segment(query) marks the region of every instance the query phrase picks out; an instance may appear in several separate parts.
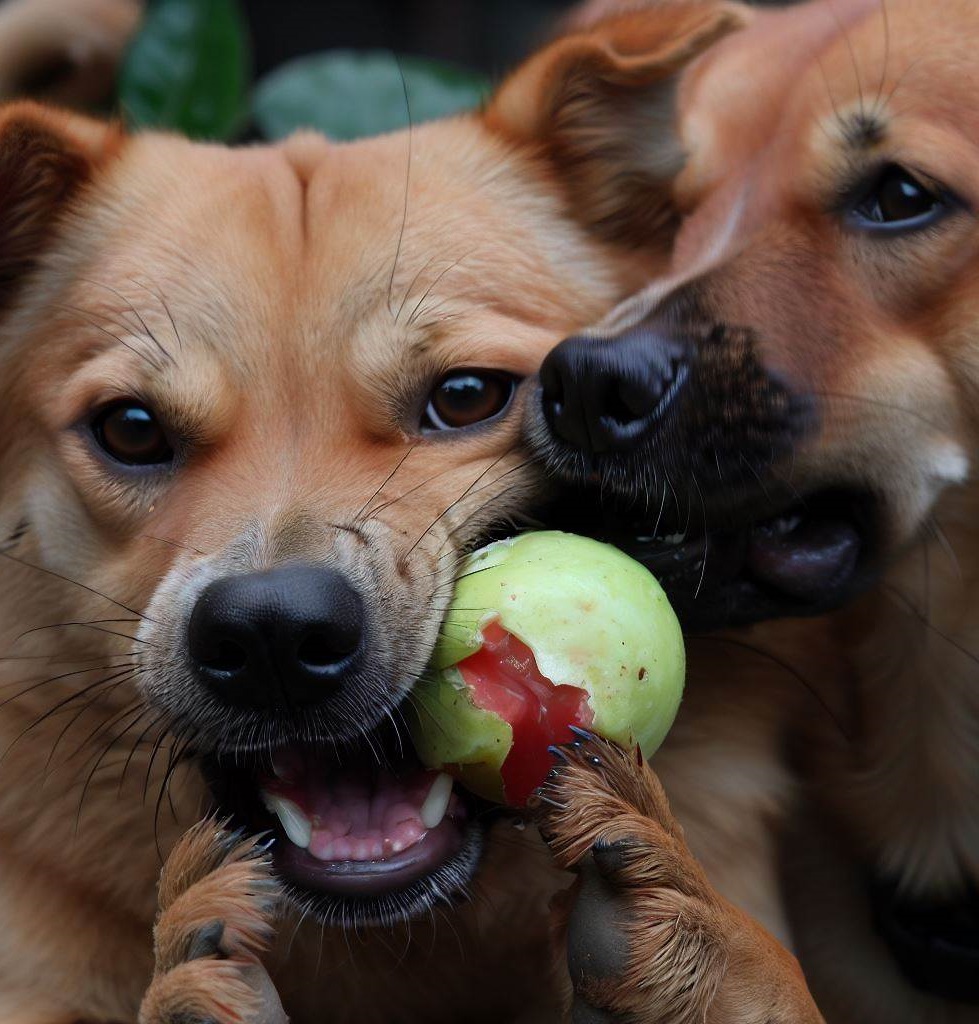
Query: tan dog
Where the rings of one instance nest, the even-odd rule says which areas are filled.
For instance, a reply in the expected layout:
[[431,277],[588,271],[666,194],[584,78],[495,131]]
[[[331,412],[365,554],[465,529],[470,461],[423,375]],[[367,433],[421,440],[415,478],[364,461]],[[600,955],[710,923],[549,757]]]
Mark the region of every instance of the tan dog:
[[[213,804],[251,830],[276,829],[275,865],[292,892],[269,962],[292,1020],[342,1020],[489,1020],[553,1012],[546,896],[564,883],[539,841],[455,794],[438,827],[420,827],[427,781],[396,741],[401,702],[429,656],[460,553],[530,507],[542,480],[521,449],[522,395],[515,386],[564,335],[600,316],[654,274],[663,253],[640,259],[622,245],[632,193],[593,195],[586,181],[593,133],[631,145],[604,88],[633,93],[668,125],[672,78],[685,60],[732,26],[726,14],[696,5],[630,34],[629,56],[600,34],[562,44],[492,111],[346,147],[302,135],[280,146],[233,151],[163,136],[125,137],[115,128],[31,106],[7,107],[0,122],[0,303],[0,533],[3,551],[0,854],[0,1019],[18,1024],[133,1021],[151,976],[155,878],[175,839]],[[298,820],[280,800],[275,816],[261,805],[278,769],[322,810],[379,816],[380,837],[362,823],[346,845],[309,854],[312,807]],[[226,911],[217,930],[196,920],[200,904],[177,901],[193,934],[160,939],[161,967],[195,954],[211,979],[230,970],[216,953],[253,955]],[[145,1019],[208,1019],[214,1007],[150,1003]],[[673,139],[664,137],[666,158],[649,183],[664,191],[677,164]],[[395,761],[396,775],[379,772],[377,760]],[[370,868],[380,840],[383,873]],[[192,879],[175,872],[167,893]]]

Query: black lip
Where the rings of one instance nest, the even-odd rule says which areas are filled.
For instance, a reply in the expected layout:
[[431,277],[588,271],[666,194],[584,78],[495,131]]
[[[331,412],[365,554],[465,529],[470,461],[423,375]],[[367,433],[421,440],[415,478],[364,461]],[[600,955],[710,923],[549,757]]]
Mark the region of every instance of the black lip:
[[390,858],[380,861],[346,861],[321,864],[304,851],[290,844],[277,844],[273,850],[276,869],[292,883],[308,889],[334,895],[348,895],[368,897],[402,891],[421,878],[428,877],[458,854],[464,843],[465,829],[445,819],[438,827],[425,835],[419,842]]
[[[779,494],[774,484],[769,493],[706,499],[706,507],[681,517],[676,509],[648,515],[644,507],[638,515],[634,507],[602,502],[594,493],[572,501],[566,497],[542,515],[548,524],[598,537],[616,545],[649,568],[666,591],[686,631],[707,631],[777,618],[818,615],[844,605],[873,581],[879,559],[878,511],[874,499],[866,494],[840,489],[820,490],[800,499],[797,495]],[[780,520],[795,516],[800,522],[797,536],[772,537]],[[595,509],[599,512],[583,521],[579,512],[568,518],[567,509]]]
[[401,887],[367,895],[356,892],[353,880],[350,889],[344,893],[315,890],[292,881],[289,871],[279,868],[288,896],[303,913],[325,925],[348,929],[363,925],[385,927],[425,915],[435,904],[459,903],[465,900],[468,886],[478,869],[485,843],[486,825],[477,822],[470,825],[464,833],[458,851],[428,874],[408,882]]

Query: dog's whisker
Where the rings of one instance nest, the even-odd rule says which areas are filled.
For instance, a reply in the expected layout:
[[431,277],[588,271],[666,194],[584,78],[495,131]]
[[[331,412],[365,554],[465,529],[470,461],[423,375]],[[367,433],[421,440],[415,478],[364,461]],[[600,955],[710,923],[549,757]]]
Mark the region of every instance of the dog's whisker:
[[[124,667],[123,665],[105,664],[103,665],[80,669],[36,680],[30,680],[31,685],[15,694],[0,701],[0,710],[5,707],[42,687],[90,673],[116,669]],[[15,680],[8,685],[19,685],[26,680]],[[116,657],[132,657],[127,655],[117,655]]]
[[[137,713],[141,716],[146,706],[142,699],[137,699],[97,726],[75,749],[68,757],[68,761],[73,760],[92,745],[102,732],[110,730],[123,721]],[[132,725],[128,725],[125,729],[111,737],[108,741],[107,745],[114,747]],[[130,683],[141,674],[138,669],[132,676],[116,683],[114,688]]]
[[[117,792],[121,794],[126,777],[133,760],[145,741],[150,732],[165,720],[165,715],[160,712],[156,712],[131,745],[120,776],[119,787]],[[153,710],[152,705],[144,705],[143,713],[128,728],[135,728],[146,714],[151,714]]]
[[1,557],[22,567],[33,570],[79,588],[116,606],[145,621],[154,622],[150,617],[127,605],[103,593],[88,585],[45,567],[36,565],[17,557],[6,551],[0,551]]
[[[158,856],[161,864],[165,861],[159,839],[159,818],[164,798],[170,799],[170,785],[174,774],[183,763],[184,756],[192,744],[188,738],[179,748],[172,748],[171,753],[157,799],[154,811],[154,839]],[[178,818],[171,799],[170,805],[174,821]]]
[[105,760],[114,749],[113,744],[105,744],[88,773],[82,786],[74,822],[74,834],[77,836],[83,811],[85,800],[94,779]]
[[421,315],[427,315],[424,304],[433,291],[450,272],[458,267],[477,250],[474,249],[452,262],[437,275],[420,298],[406,321],[408,326],[413,326]]
[[693,482],[697,489],[703,518],[702,522],[703,534],[703,550],[701,570],[697,585],[694,594],[694,601],[698,598],[704,583],[706,573],[710,536],[708,526],[706,504],[703,493],[697,480],[696,476],[692,474]]
[[453,502],[441,511],[404,554],[399,557],[402,565],[407,564],[407,560],[421,542],[439,522],[454,509],[473,492],[473,488],[483,480],[502,461],[510,455],[514,450],[511,446],[496,459],[491,462]]
[[[42,715],[35,719],[10,742],[0,755],[0,764],[5,760],[18,743],[44,722],[55,716],[58,712],[67,709],[77,700],[81,700],[94,690],[97,698],[103,696],[103,692],[107,687],[111,690],[112,684],[134,671],[133,666],[126,666],[113,674],[86,686],[79,691],[75,691],[52,707],[46,710]],[[119,668],[113,665],[113,669]]]
[[931,420],[916,410],[878,399],[866,396],[819,390],[815,390],[808,393],[815,397],[859,403],[878,408],[891,412],[897,412],[915,419],[933,430],[941,432],[945,429],[943,425]]
[[402,300],[394,317],[395,323],[400,322],[401,315],[412,292],[421,277],[436,260],[438,258],[433,255],[426,261],[421,266],[412,279],[404,293]]
[[353,517],[353,523],[360,523],[366,515],[370,506],[374,501],[393,480],[399,471],[407,461],[409,457],[416,448],[418,442],[414,442],[407,450],[377,488]]
[[[108,699],[120,687],[128,683],[139,675],[139,668],[135,667],[126,672],[122,672],[107,678],[96,690],[93,696],[79,709],[75,713],[62,729],[53,743],[44,770],[48,769],[61,742],[77,722],[100,701]],[[58,710],[67,709],[74,700],[68,702],[64,702],[61,708],[55,708],[45,714],[33,724],[31,729],[56,714]],[[84,697],[92,687],[88,687],[76,696]]]
[[173,742],[174,738],[173,734],[164,729],[160,733],[153,744],[146,768],[143,784],[142,801],[144,806],[148,798],[150,782],[155,761],[162,746],[168,738]]
[[[78,658],[65,654],[56,654],[50,653],[44,654],[0,657],[0,663],[15,663],[39,661],[46,661],[53,666],[58,664],[73,665],[80,665],[95,661],[102,661],[108,655],[104,652],[99,654],[83,658]],[[110,656],[115,657],[136,657],[133,652],[119,652]],[[10,684],[0,684],[0,689],[4,686]]]
[[79,317],[93,328],[118,343],[144,362],[156,373],[162,372],[163,368],[159,362],[147,353],[142,351],[126,339],[109,330],[96,316],[81,308],[69,305],[54,303],[52,308],[67,312]]
[[128,278],[132,283],[141,288],[157,299],[169,321],[174,337],[177,343],[178,349],[183,350],[183,343],[175,322],[175,320],[161,292],[158,292],[142,282],[134,278]]
[[937,518],[933,516],[929,520],[928,524],[936,540],[954,569],[960,581],[965,579],[961,564],[947,535]]
[[950,635],[940,629],[931,622],[924,611],[916,607],[911,599],[891,584],[884,583],[880,586],[884,592],[889,595],[901,606],[906,610],[908,614],[928,630],[972,662],[979,666],[979,655],[969,649]]
[[165,545],[190,552],[198,555],[202,557],[206,557],[206,552],[187,544],[176,541],[170,538],[161,537],[150,534],[141,534],[141,536]]
[[407,83],[399,57],[392,53],[392,57],[395,61],[400,78],[404,97],[408,127],[406,138],[406,145],[407,149],[404,188],[404,197],[401,221],[395,254],[391,268],[387,291],[387,309],[393,316],[392,303],[392,296],[395,278],[401,253],[408,220],[414,131],[414,125],[411,110]]
[[879,118],[881,114],[881,102],[890,60],[891,37],[890,28],[890,21],[887,0],[879,0],[880,4],[884,35],[884,51],[880,78],[873,103],[871,107],[870,116],[873,120]]
[[79,280],[105,290],[116,296],[125,303],[136,319],[146,338],[153,343],[160,355],[172,364],[176,366],[176,361],[170,352],[158,339],[147,324],[144,318],[128,297],[116,288],[99,281],[80,276]]
[[140,623],[140,619],[109,619],[77,620],[58,622],[32,627],[14,637],[13,644],[15,646],[27,637],[51,630],[74,628],[81,628],[141,644],[149,646],[149,642],[142,639],[135,635],[107,628],[107,624],[125,623]]

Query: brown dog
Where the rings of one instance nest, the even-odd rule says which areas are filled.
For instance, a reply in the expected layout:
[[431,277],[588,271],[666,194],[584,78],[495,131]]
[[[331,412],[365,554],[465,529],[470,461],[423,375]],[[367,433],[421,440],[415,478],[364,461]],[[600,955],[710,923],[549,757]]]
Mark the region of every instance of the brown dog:
[[[671,193],[678,226],[669,271],[586,336],[563,343],[542,367],[542,399],[530,427],[553,472],[573,481],[601,480],[606,505],[617,493],[623,506],[609,529],[662,574],[688,623],[698,630],[846,608],[835,616],[694,641],[688,704],[656,766],[709,879],[797,949],[823,1015],[835,1024],[975,1020],[979,1011],[979,702],[973,682],[977,641],[970,567],[975,556],[976,340],[974,211],[979,200],[979,132],[970,76],[979,18],[972,3],[816,2],[781,13],[743,15],[751,26],[718,44],[685,73],[680,90],[680,133],[689,157]],[[660,881],[675,845],[650,780],[626,804],[646,804],[651,823],[615,821],[596,807],[590,833],[580,790],[557,817],[559,851],[566,859],[586,855],[586,835],[621,908],[620,954],[609,977],[579,979],[585,1000],[646,1020],[808,1020],[800,1005],[785,1019],[758,999],[759,978],[726,952],[727,928],[675,910],[687,887]],[[770,834],[752,873],[741,855],[758,819],[732,813],[751,794],[769,796]],[[682,977],[685,956],[709,984],[687,991],[683,1010],[661,1000]],[[746,755],[767,718],[772,725],[769,765]],[[726,669],[701,665],[701,647],[727,653]],[[669,967],[663,965],[663,918],[674,922]],[[809,687],[811,698],[786,701],[785,689]],[[577,936],[577,956],[589,950],[587,936]],[[625,796],[621,765],[612,786]],[[719,948],[717,974],[705,967]],[[723,1001],[736,990],[740,1009]]]

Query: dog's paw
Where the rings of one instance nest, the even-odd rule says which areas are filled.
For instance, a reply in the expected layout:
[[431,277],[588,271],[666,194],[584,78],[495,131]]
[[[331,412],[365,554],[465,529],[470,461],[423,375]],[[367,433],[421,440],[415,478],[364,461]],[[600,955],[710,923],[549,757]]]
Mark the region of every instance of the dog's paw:
[[579,880],[567,899],[567,958],[573,989],[571,1019],[578,1024],[619,1021],[679,1024],[705,1021],[725,971],[727,955],[722,923],[723,911],[701,869],[690,853],[656,776],[639,756],[579,729],[574,743],[551,749],[557,762],[533,805],[540,829],[560,866],[577,870]]
[[163,869],[159,889],[159,913],[154,930],[155,975],[140,1007],[139,1024],[287,1024],[277,993],[259,959],[272,937],[271,917],[278,894],[267,852],[256,840],[226,830],[213,821],[204,821],[189,831],[178,843]]

